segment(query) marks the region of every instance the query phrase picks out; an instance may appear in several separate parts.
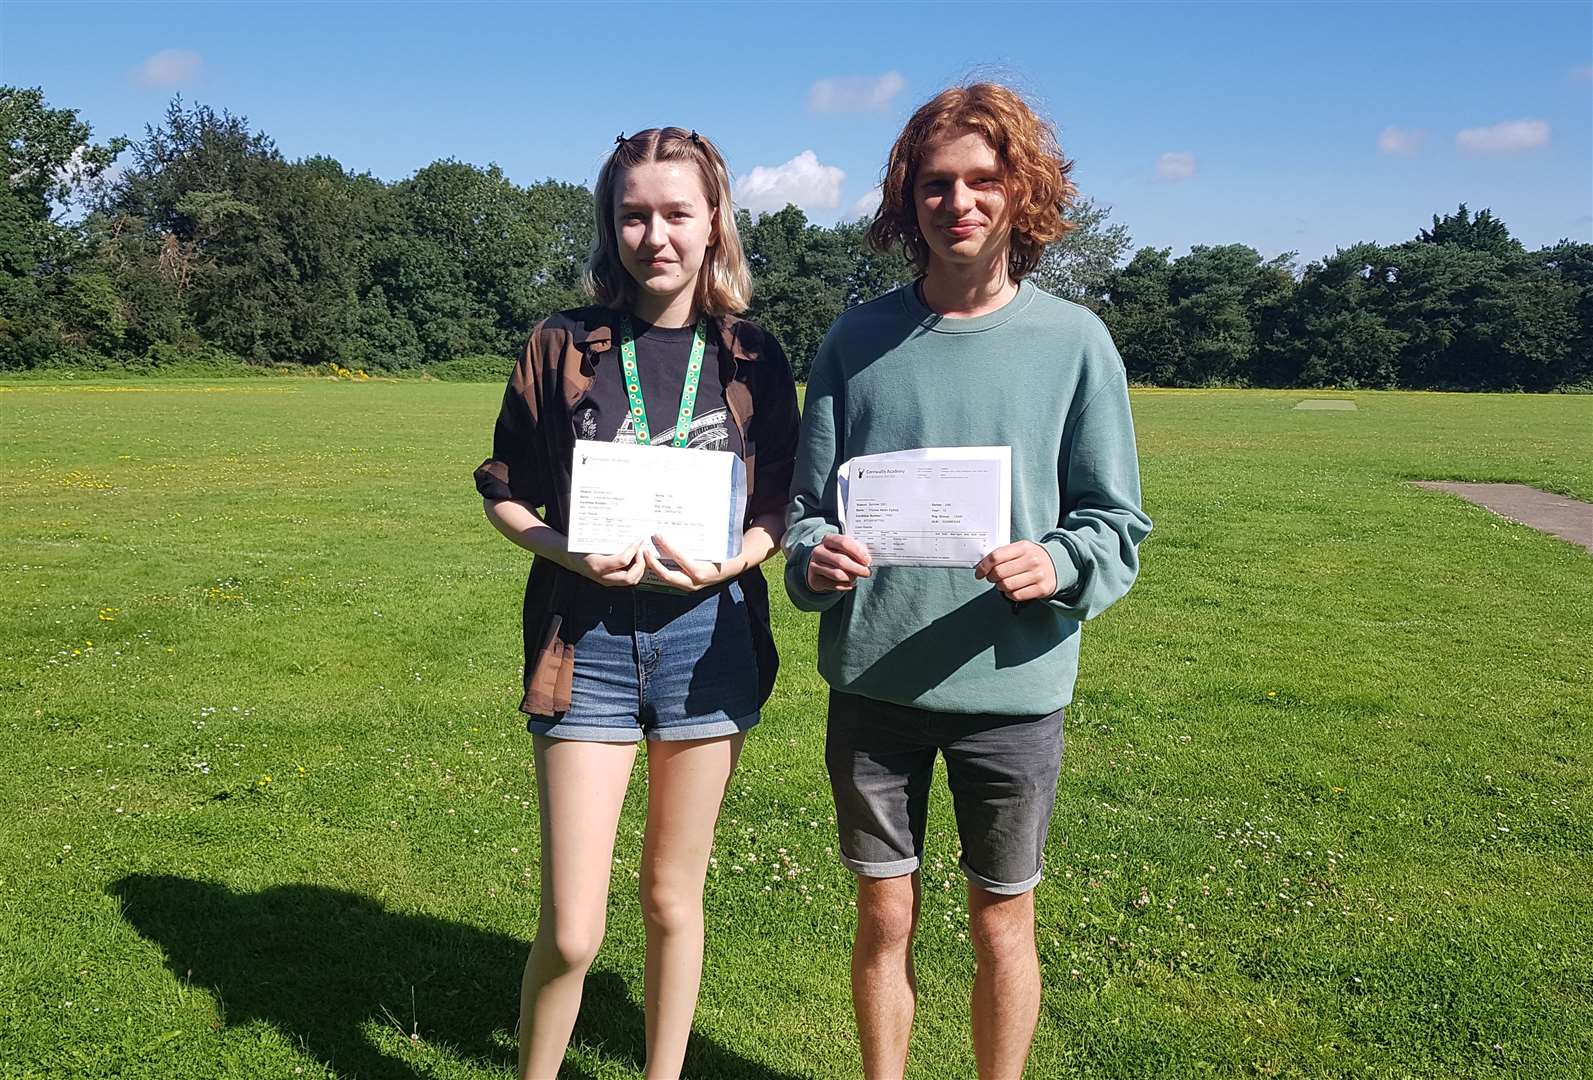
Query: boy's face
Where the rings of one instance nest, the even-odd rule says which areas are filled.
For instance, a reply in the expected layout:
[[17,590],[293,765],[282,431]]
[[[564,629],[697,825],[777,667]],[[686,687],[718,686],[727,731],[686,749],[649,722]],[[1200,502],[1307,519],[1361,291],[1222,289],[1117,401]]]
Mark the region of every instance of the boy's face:
[[913,194],[919,230],[930,250],[930,259],[963,264],[978,262],[1010,246],[1010,226],[1003,167],[994,148],[979,133],[952,133],[927,147],[915,177]]

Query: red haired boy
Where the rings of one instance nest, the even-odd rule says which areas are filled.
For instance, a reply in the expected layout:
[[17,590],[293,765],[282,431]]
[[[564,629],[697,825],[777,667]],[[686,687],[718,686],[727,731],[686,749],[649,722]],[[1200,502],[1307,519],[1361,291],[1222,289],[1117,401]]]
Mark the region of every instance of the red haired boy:
[[[1081,623],[1126,594],[1138,571],[1137,548],[1152,526],[1143,511],[1126,375],[1106,327],[1087,309],[1051,296],[1024,280],[1048,244],[1061,237],[1074,187],[1051,128],[1008,88],[984,83],[945,90],[916,111],[892,149],[870,238],[881,249],[899,244],[922,272],[917,281],[844,313],[831,328],[811,372],[785,539],[787,590],[798,607],[822,612],[818,664],[831,689],[826,747],[844,864],[857,875],[859,921],[851,979],[866,1074],[872,1080],[904,1075],[916,989],[910,944],[917,920],[929,782],[937,753],[945,757],[969,888],[969,919],[977,966],[972,1001],[973,1043],[981,1078],[1018,1077],[1023,1071],[1041,1003],[1033,902],[1060,769],[1063,713],[1075,684]],[[868,549],[838,529],[836,467],[855,456],[925,447],[1008,445],[1012,451],[1011,533],[1017,540],[988,553],[976,568],[872,567]]]

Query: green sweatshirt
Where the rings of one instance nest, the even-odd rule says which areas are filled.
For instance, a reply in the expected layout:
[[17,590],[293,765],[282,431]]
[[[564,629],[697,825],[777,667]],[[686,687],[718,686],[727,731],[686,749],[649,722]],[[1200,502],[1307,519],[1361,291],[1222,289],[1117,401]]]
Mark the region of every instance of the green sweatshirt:
[[[951,713],[1045,714],[1071,701],[1079,652],[1080,624],[1124,595],[1138,574],[1138,546],[1152,526],[1140,507],[1140,483],[1125,371],[1105,325],[1089,311],[1024,282],[1012,301],[996,312],[968,319],[938,317],[909,285],[844,313],[832,326],[810,373],[785,539],[787,591],[798,608],[820,612],[819,670],[833,688],[866,697]],[[1027,603],[1016,613],[994,587],[964,568],[878,567],[850,593],[815,593],[806,587],[807,560],[824,536],[838,531],[836,471],[851,457],[918,448],[1009,444],[1012,449],[1011,538],[1039,542],[1055,564],[1059,592],[1052,600]]]

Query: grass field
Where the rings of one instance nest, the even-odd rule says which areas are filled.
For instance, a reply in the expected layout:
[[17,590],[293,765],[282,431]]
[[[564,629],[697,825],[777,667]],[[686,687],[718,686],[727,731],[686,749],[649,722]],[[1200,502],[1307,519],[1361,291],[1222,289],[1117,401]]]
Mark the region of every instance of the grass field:
[[[242,380],[220,384],[0,385],[0,807],[0,1077],[506,1077],[519,974],[535,919],[538,848],[529,740],[516,713],[523,556],[486,526],[468,475],[486,450],[499,391],[479,385]],[[1294,412],[1291,392],[1136,391],[1147,508],[1156,522],[1137,589],[1089,628],[1039,907],[1045,1001],[1030,1076],[1587,1076],[1593,1069],[1593,556],[1406,480],[1522,481],[1593,500],[1593,398],[1355,393],[1359,412]],[[709,957],[688,1075],[757,1080],[857,1075],[847,991],[850,877],[838,866],[822,759],[822,686],[812,669],[815,626],[774,592],[785,667],[723,812],[708,895]],[[966,898],[943,787],[931,818],[912,1077],[968,1077]],[[640,1075],[642,926],[634,894],[643,795],[639,770],[621,830],[607,941],[594,970],[567,1076],[607,1079]]]

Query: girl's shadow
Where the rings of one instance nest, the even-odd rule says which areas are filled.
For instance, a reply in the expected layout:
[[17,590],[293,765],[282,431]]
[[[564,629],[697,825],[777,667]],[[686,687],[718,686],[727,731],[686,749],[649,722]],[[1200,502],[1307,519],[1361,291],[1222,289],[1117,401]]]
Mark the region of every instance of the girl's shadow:
[[[181,979],[209,989],[219,1001],[227,1025],[264,1019],[337,1074],[369,1080],[423,1080],[415,1068],[385,1050],[365,1030],[373,1024],[393,1030],[392,1039],[409,1038],[450,1048],[458,1057],[496,1069],[513,1070],[513,1043],[494,1033],[512,1032],[518,1009],[519,977],[529,946],[511,937],[428,916],[391,912],[367,896],[314,885],[280,885],[255,893],[238,893],[220,885],[173,876],[129,875],[109,887],[136,932],[165,951],[168,967]],[[618,974],[595,970],[589,974],[574,1041],[641,1070],[645,1046],[643,1017]],[[800,1080],[742,1057],[694,1035],[684,1071],[691,1077],[733,1080]],[[588,1074],[567,1065],[562,1077],[591,1080]]]

